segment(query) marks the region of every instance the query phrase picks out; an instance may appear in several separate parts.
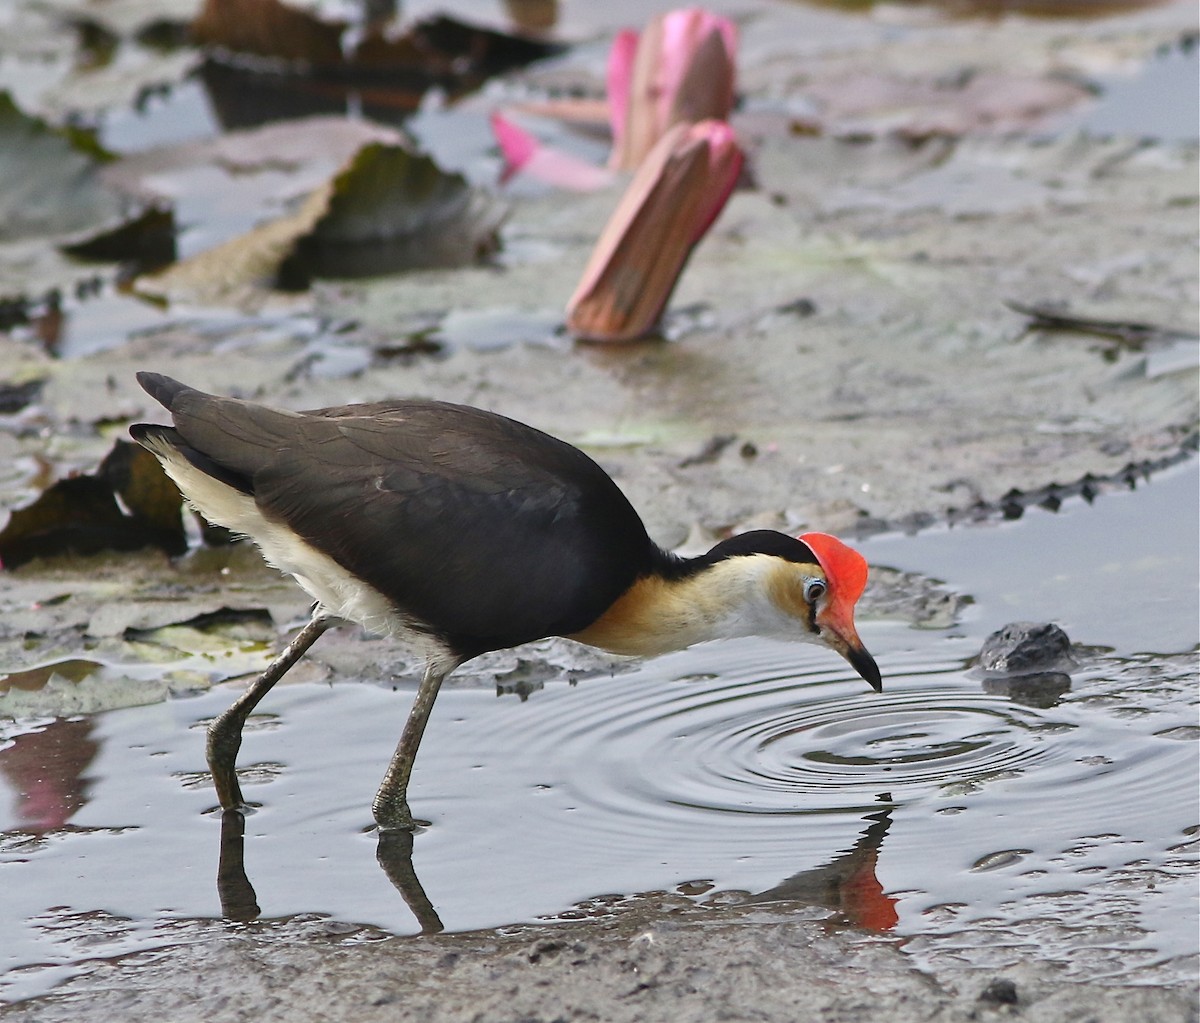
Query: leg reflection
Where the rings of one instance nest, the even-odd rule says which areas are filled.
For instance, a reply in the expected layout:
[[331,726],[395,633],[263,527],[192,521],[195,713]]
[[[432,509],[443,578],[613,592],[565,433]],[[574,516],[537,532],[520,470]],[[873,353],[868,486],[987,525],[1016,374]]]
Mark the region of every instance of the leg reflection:
[[[221,839],[217,878],[217,887],[223,918],[243,922],[257,919],[261,914],[255,890],[246,873],[244,863],[245,816],[237,810],[225,810],[221,817]],[[414,915],[423,934],[439,933],[445,928],[419,882],[412,862],[413,836],[412,831],[381,831],[378,838],[377,861]]]
[[435,909],[425,893],[418,879],[412,862],[413,842],[413,831],[381,830],[378,835],[377,860],[388,878],[401,895],[420,925],[422,934],[440,933],[444,927]]
[[262,912],[256,900],[256,893],[245,872],[244,865],[244,837],[245,819],[242,813],[236,810],[224,810],[221,819],[221,840],[217,879],[217,887],[223,916],[227,919],[237,921],[248,921],[257,918]]

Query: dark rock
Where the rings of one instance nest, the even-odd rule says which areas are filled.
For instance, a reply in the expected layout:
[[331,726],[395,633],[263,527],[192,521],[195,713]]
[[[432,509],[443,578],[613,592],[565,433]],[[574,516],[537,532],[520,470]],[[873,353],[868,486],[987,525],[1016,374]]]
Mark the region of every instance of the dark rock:
[[985,672],[1014,676],[1043,672],[1066,671],[1076,666],[1071,650],[1071,642],[1063,630],[1053,624],[1026,622],[1015,622],[1007,625],[990,636],[984,643],[976,665]]
[[1016,986],[1014,982],[1006,978],[994,978],[979,996],[978,1000],[996,1005],[1017,1005],[1019,1000]]

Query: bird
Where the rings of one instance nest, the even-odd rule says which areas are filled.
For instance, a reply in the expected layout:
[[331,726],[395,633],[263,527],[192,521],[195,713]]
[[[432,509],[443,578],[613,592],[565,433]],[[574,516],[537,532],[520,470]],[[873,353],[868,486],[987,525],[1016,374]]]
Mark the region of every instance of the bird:
[[137,382],[170,413],[173,425],[132,423],[130,436],[154,455],[192,508],[208,520],[253,540],[268,563],[294,579],[314,601],[311,619],[207,731],[206,756],[222,808],[247,811],[235,771],[245,720],[269,690],[331,625],[347,622],[402,641],[424,658],[423,673],[406,724],[371,807],[380,833],[418,828],[409,806],[407,785],[440,684],[456,667],[481,654],[549,637],[564,637],[619,655],[652,656],[716,638],[767,636],[817,643],[841,655],[876,692],[883,690],[879,668],[857,634],[853,610],[868,581],[864,556],[832,535],[757,529],[730,536],[697,557],[683,557],[656,545],[625,493],[591,457],[569,443],[495,412],[416,397],[295,412],[204,392],[157,373],[138,372]]

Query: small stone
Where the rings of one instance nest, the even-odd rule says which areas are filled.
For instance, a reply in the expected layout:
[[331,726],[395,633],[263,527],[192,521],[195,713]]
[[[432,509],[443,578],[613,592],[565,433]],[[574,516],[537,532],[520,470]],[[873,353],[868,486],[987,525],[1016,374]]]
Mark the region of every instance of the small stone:
[[1007,978],[994,978],[980,994],[977,1000],[997,1005],[1017,1005],[1019,1000],[1015,983]]
[[1064,671],[1076,666],[1071,650],[1071,643],[1065,632],[1057,626],[1049,623],[1015,622],[1007,625],[990,636],[984,643],[978,659],[978,665],[983,671],[1011,675],[1020,675],[1038,672]]

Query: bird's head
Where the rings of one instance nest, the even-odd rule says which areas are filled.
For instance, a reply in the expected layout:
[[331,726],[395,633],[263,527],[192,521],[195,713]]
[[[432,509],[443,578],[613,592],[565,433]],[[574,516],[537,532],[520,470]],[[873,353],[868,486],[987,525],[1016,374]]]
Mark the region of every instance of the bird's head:
[[863,556],[831,535],[810,532],[797,538],[774,530],[752,530],[724,539],[704,555],[686,559],[663,553],[658,572],[641,577],[589,627],[570,634],[570,638],[620,654],[655,655],[711,640],[758,636],[804,641],[825,646],[842,655],[877,692],[882,689],[880,670],[856,633],[853,610],[866,585],[868,569]]
[[801,583],[801,593],[810,628],[815,629],[818,639],[844,657],[876,692],[882,691],[882,680],[878,666],[857,635],[854,619],[854,609],[866,585],[868,574],[867,562],[860,553],[829,534],[811,532],[797,537],[816,557],[820,572],[805,576]]

